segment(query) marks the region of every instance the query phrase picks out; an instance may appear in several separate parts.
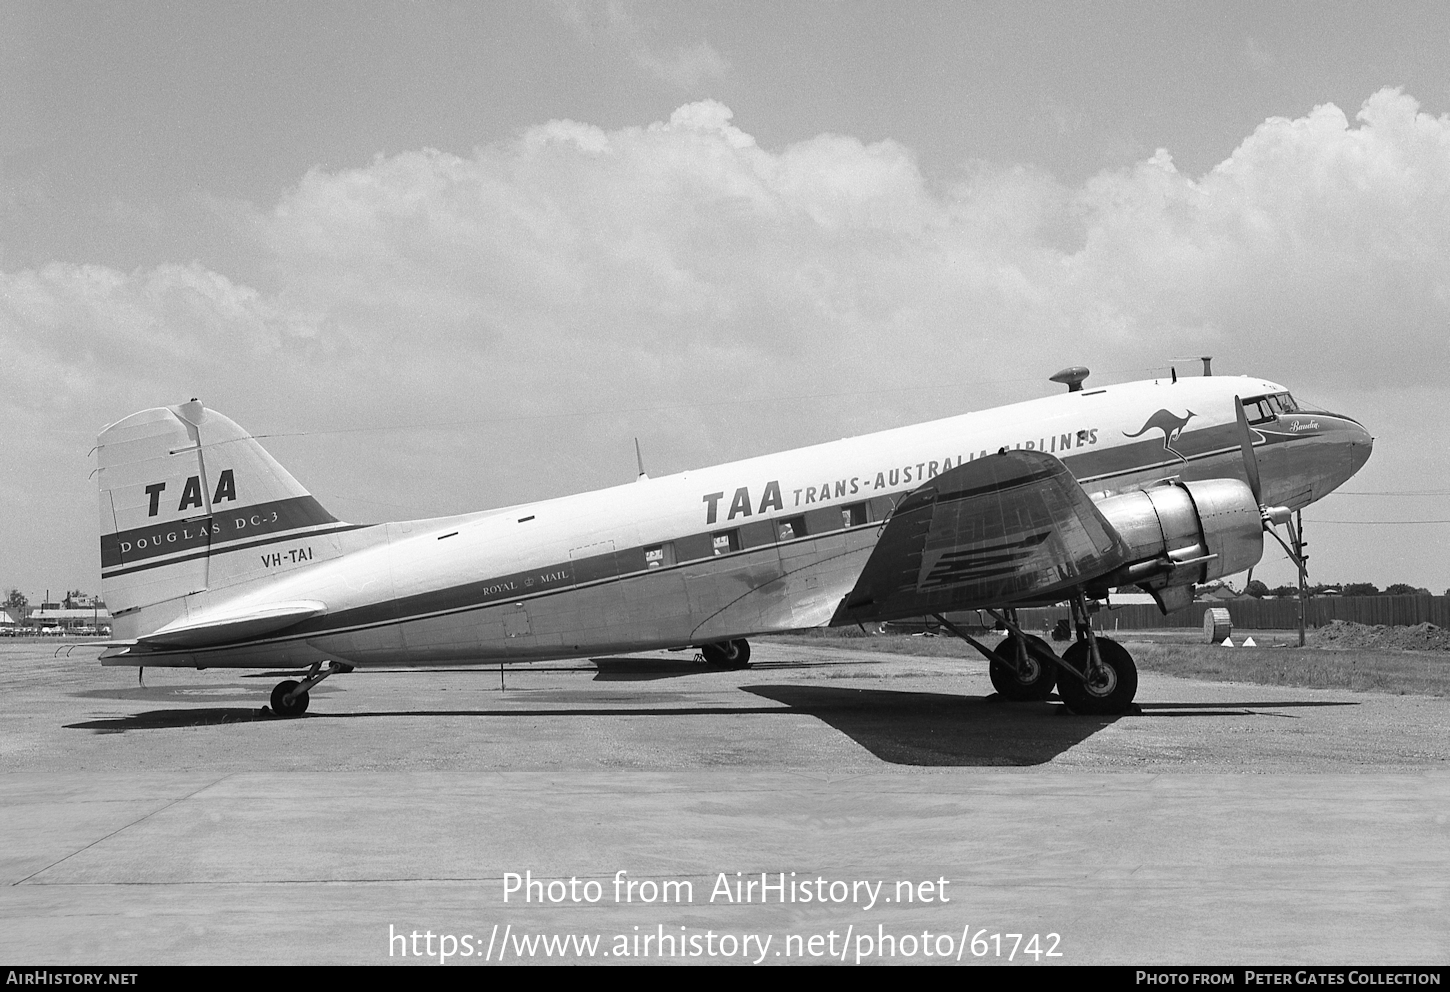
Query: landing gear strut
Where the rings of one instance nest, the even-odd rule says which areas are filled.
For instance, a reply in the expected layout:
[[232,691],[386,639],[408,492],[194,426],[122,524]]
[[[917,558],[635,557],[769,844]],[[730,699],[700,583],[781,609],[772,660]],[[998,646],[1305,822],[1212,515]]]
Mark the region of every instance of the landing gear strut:
[[1003,699],[1020,702],[1044,701],[1049,698],[1057,682],[1059,661],[1049,645],[1040,638],[1024,633],[1017,624],[1014,611],[998,617],[1011,632],[995,649],[988,648],[939,614],[934,617],[953,634],[969,643],[988,659],[991,683]]
[[744,669],[749,667],[750,647],[746,639],[736,639],[728,641],[707,644],[700,647],[701,654],[707,664],[714,666],[733,669]]
[[345,673],[353,671],[353,666],[333,661],[326,670],[321,670],[321,662],[314,663],[306,677],[300,682],[293,680],[286,680],[278,684],[272,691],[270,701],[272,712],[278,717],[297,717],[306,712],[309,702],[309,690],[324,679],[332,675]]
[[997,657],[989,662],[989,676],[994,687],[1001,696],[1012,701],[1043,701],[1049,698],[1058,681],[1058,662],[1049,645],[1039,637],[1027,634],[1020,638],[1015,634],[1010,634],[996,648]]
[[1120,644],[1093,631],[1083,595],[1079,592],[1074,594],[1071,603],[1079,639],[1065,651],[1060,663],[1063,669],[1058,681],[1058,693],[1070,710],[1081,715],[1118,715],[1129,711],[1137,691],[1138,679],[1136,667],[1130,655]]

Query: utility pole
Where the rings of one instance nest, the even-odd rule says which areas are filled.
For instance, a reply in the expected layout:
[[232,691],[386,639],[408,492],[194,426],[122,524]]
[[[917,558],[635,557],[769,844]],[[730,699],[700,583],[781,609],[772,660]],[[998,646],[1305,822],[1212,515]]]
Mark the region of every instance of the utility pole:
[[1307,546],[1304,540],[1302,509],[1296,513],[1296,524],[1293,535],[1298,569],[1299,591],[1298,642],[1300,647],[1306,646],[1306,613],[1308,592],[1307,587],[1307,557],[1304,550]]

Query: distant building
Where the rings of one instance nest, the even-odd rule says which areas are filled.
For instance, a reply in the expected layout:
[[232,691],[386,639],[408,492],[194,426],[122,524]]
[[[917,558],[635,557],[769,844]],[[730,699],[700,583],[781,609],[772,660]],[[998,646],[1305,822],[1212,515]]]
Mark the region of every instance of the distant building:
[[70,609],[91,609],[96,608],[105,609],[106,605],[99,597],[88,594],[81,594],[63,599],[60,606]]
[[1225,583],[1220,582],[1196,587],[1194,595],[1195,601],[1204,602],[1221,602],[1241,598],[1241,594],[1235,591]]
[[107,609],[99,607],[82,609],[48,608],[51,604],[46,604],[47,608],[38,609],[31,612],[27,622],[32,626],[46,628],[59,627],[65,629],[111,627],[112,618]]

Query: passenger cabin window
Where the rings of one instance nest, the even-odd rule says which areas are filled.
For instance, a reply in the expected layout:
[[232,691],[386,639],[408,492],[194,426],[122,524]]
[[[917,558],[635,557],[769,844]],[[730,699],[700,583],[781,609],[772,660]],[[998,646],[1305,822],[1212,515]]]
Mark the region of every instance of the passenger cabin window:
[[741,543],[738,530],[733,529],[728,531],[715,533],[712,536],[712,548],[714,556],[719,556],[734,551],[741,550]]
[[656,569],[675,563],[673,543],[667,543],[662,545],[648,546],[644,549],[646,565],[646,569]]
[[842,526],[848,528],[866,524],[868,520],[866,503],[862,502],[841,507]]
[[778,520],[778,540],[783,542],[792,540],[806,536],[807,532],[804,515]]

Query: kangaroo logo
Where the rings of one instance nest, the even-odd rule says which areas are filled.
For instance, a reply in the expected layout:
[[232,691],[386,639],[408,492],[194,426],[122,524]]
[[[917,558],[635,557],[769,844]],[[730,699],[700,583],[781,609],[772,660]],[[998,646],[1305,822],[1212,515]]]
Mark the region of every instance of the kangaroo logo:
[[1138,432],[1132,433],[1123,432],[1125,437],[1137,437],[1152,429],[1162,430],[1164,437],[1163,445],[1165,450],[1171,453],[1186,463],[1187,459],[1182,454],[1172,447],[1172,442],[1180,437],[1185,426],[1195,413],[1189,409],[1184,417],[1178,417],[1166,409],[1160,409],[1151,416]]

